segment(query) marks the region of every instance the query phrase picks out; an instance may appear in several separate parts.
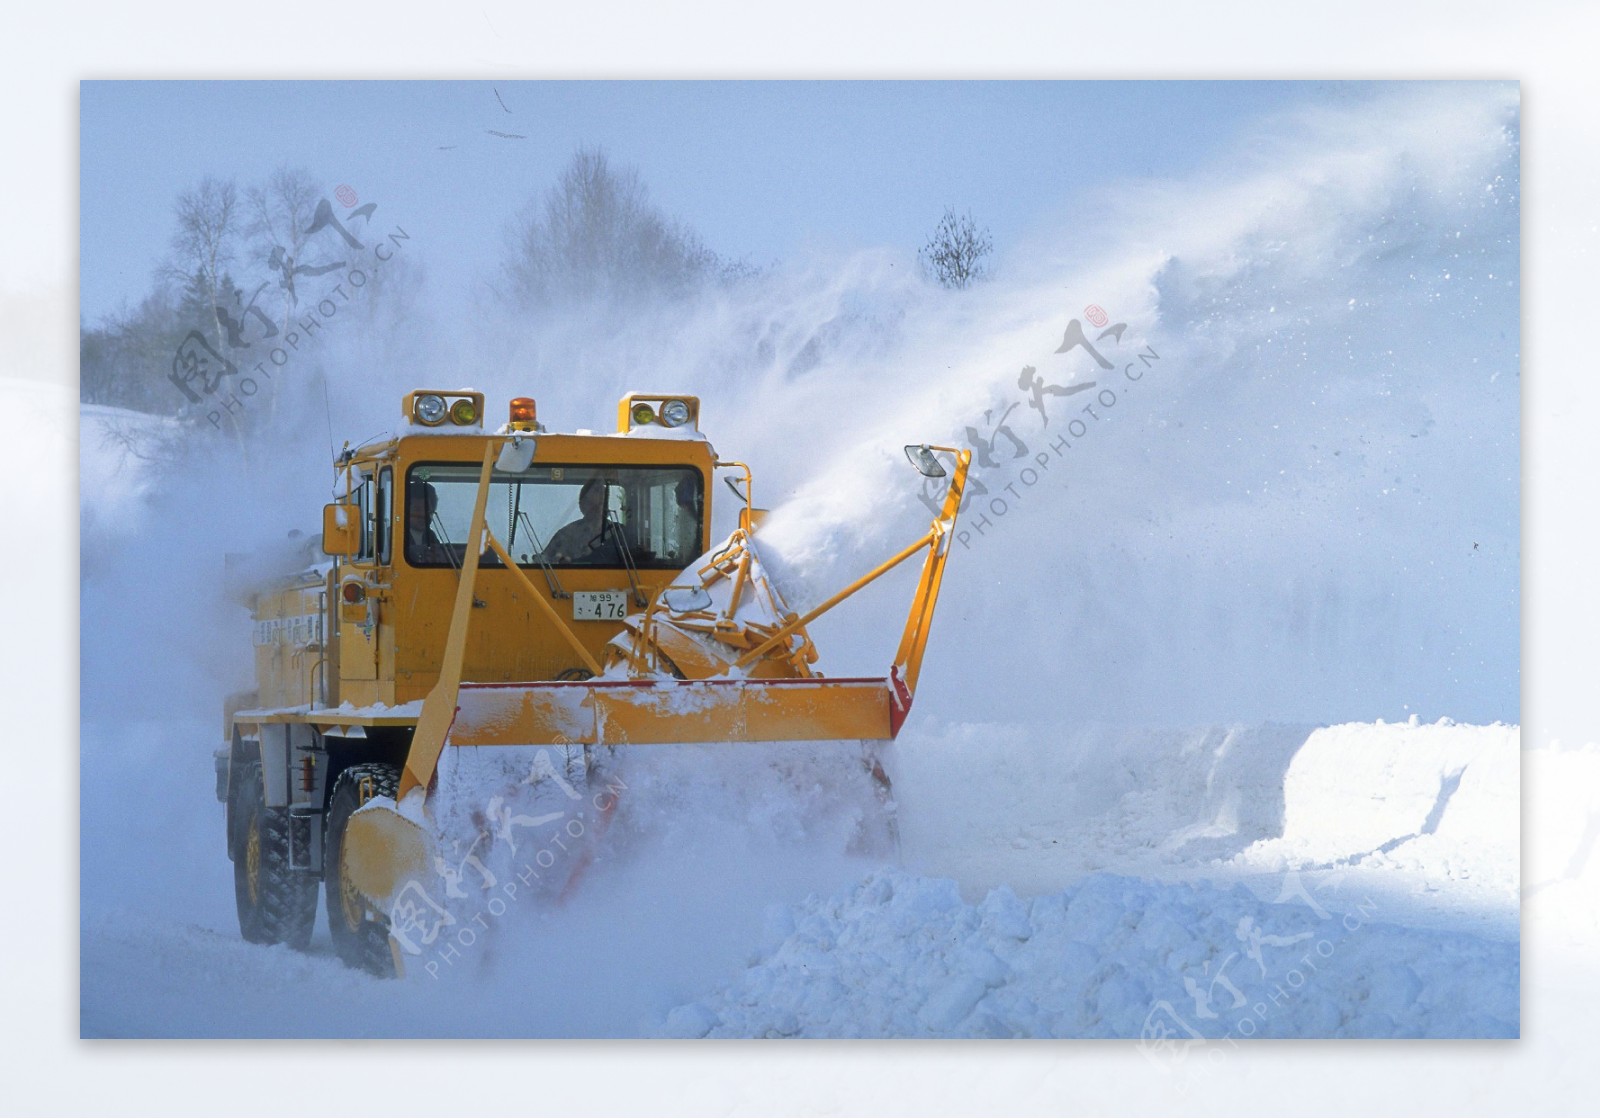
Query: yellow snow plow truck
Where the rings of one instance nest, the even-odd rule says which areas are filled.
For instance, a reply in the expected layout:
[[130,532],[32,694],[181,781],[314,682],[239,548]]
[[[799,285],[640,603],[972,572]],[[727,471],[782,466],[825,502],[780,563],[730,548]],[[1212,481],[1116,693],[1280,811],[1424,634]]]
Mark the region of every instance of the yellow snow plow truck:
[[[322,885],[332,941],[344,962],[383,975],[415,967],[456,923],[451,902],[494,885],[503,907],[506,889],[561,894],[574,884],[617,799],[601,775],[616,752],[635,744],[863,741],[863,767],[886,793],[887,782],[869,746],[895,737],[910,709],[971,456],[965,449],[910,445],[905,453],[925,478],[949,479],[928,533],[802,615],[790,609],[762,563],[748,467],[720,460],[699,429],[699,400],[687,395],[632,393],[621,399],[615,433],[547,433],[530,398],[512,399],[507,423],[486,431],[481,392],[418,390],[405,396],[399,435],[339,454],[337,500],[324,508],[321,556],[302,554],[290,569],[235,578],[235,593],[253,611],[256,690],[230,700],[216,766],[242,935],[251,942],[308,945]],[[924,559],[906,623],[886,677],[822,677],[807,625],[862,587],[920,554]],[[737,526],[718,544],[710,539],[712,483],[719,470],[739,498]],[[536,849],[530,838],[553,821],[557,840]]]

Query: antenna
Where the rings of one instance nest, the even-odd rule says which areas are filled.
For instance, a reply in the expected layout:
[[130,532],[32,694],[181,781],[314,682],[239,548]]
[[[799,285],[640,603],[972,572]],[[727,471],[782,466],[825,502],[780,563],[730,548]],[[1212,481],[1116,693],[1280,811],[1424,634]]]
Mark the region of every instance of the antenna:
[[331,423],[331,405],[329,396],[326,371],[322,371],[321,379],[322,387],[325,405],[325,412],[330,448],[330,460],[336,473],[338,469],[338,460],[339,454],[335,447],[335,441]]

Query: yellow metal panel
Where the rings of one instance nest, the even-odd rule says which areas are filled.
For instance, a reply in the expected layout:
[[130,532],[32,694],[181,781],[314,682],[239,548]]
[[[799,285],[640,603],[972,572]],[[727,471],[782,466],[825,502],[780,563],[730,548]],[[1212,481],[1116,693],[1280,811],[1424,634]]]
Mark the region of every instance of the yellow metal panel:
[[457,715],[449,735],[450,744],[478,746],[544,745],[562,743],[594,744],[596,727],[591,686],[583,683],[555,683],[489,687],[463,686],[459,694]]
[[799,741],[829,739],[890,739],[890,685],[881,679],[816,679],[769,681],[606,681],[483,687],[463,685],[449,746],[501,746],[576,743],[613,745],[654,743]]
[[256,662],[257,704],[263,707],[282,707],[311,703],[314,698],[325,636],[322,603],[323,581],[319,578],[312,582],[284,585],[256,594],[253,615],[253,642]]

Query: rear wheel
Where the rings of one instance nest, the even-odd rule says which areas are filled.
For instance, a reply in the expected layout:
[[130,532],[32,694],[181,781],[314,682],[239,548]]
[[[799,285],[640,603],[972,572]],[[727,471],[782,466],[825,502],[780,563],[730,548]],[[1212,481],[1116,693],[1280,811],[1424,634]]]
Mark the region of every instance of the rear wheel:
[[237,785],[235,807],[240,829],[240,842],[234,864],[236,907],[242,936],[252,943],[271,944],[284,943],[300,951],[309,945],[317,909],[317,882],[307,874],[290,870],[290,820],[287,810],[269,808],[265,805],[260,762],[248,764]]
[[396,797],[400,774],[396,766],[369,762],[344,769],[336,782],[327,813],[324,849],[324,883],[329,930],[338,954],[347,965],[385,978],[396,974],[391,952],[388,917],[372,910],[364,897],[346,880],[342,860],[346,827],[352,814],[374,796]]

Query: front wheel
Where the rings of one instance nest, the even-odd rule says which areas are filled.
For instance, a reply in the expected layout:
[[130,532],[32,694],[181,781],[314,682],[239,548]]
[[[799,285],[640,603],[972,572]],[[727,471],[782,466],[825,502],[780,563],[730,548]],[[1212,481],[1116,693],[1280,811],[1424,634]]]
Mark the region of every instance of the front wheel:
[[249,942],[263,944],[283,943],[302,951],[308,946],[314,926],[317,904],[317,882],[307,874],[290,869],[290,820],[287,810],[266,807],[260,762],[247,765],[235,793],[241,840],[234,863],[236,906],[241,935]]
[[385,978],[395,976],[395,966],[390,947],[388,917],[373,910],[363,896],[346,880],[342,857],[347,824],[353,813],[374,796],[396,797],[400,774],[398,767],[377,763],[355,765],[343,771],[335,784],[326,819],[324,850],[324,876],[326,907],[330,933],[337,952],[345,964]]

